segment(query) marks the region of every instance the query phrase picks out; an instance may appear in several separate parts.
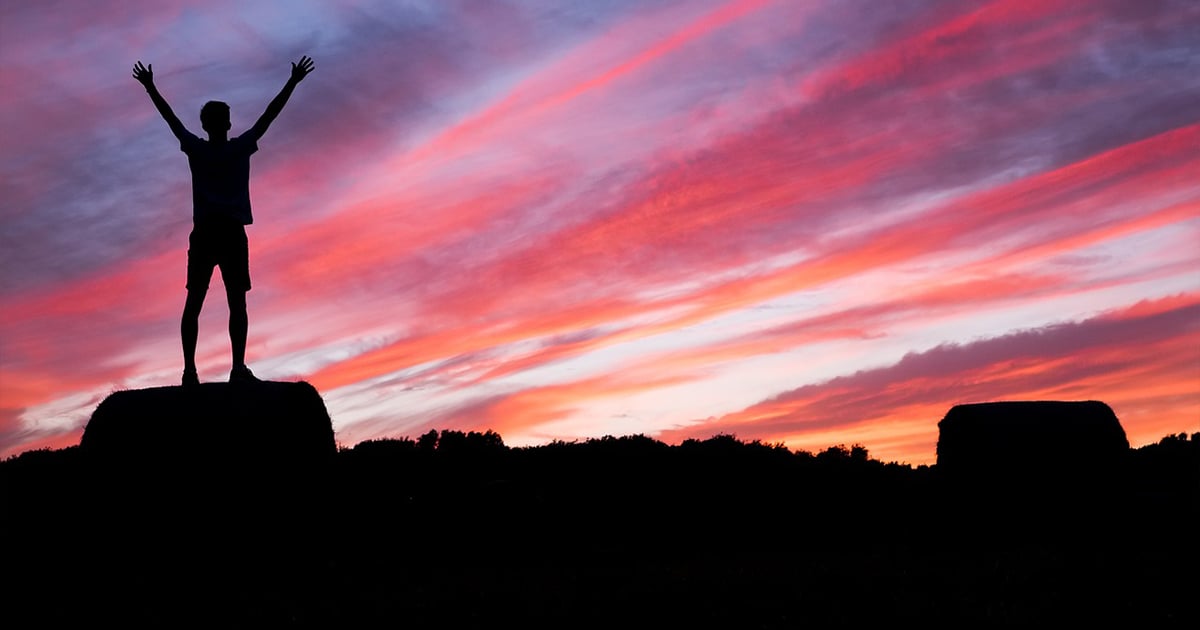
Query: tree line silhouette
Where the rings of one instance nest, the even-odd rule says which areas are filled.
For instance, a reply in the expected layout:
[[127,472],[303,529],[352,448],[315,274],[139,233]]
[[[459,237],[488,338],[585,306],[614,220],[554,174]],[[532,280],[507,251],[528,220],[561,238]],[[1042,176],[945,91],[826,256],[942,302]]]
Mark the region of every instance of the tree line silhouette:
[[1171,627],[1196,622],[1196,527],[1200,522],[1200,433],[1172,435],[1129,452],[1119,472],[1098,489],[1057,488],[1049,495],[990,497],[944,480],[936,467],[878,461],[861,445],[838,445],[813,453],[727,435],[669,445],[641,434],[510,448],[497,433],[442,430],[410,438],[372,440],[339,449],[317,470],[264,470],[223,474],[220,460],[186,474],[143,469],[98,470],[79,448],[30,451],[0,462],[1,519],[13,616],[51,625],[108,618],[162,625],[211,624],[238,627],[271,625],[453,627],[491,627],[505,623],[562,627],[758,627],[843,626],[916,621],[1003,625],[1107,621]]

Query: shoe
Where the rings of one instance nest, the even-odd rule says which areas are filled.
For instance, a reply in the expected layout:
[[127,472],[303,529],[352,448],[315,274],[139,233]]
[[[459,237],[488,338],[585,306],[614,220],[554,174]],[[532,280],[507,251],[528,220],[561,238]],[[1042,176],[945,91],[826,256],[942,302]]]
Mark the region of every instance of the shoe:
[[251,371],[249,368],[243,365],[244,366],[236,367],[231,371],[229,381],[232,383],[257,383],[262,382]]
[[188,387],[199,385],[198,373],[194,370],[184,370],[182,378],[182,386]]

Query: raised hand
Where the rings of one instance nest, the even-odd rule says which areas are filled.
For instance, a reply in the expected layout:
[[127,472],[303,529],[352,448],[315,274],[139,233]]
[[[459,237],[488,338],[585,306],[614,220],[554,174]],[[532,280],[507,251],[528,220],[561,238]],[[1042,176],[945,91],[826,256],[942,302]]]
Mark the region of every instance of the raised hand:
[[156,108],[167,123],[174,135],[182,141],[189,133],[160,93],[154,84],[152,65],[145,66],[139,61],[134,65],[132,76],[143,85]]
[[133,68],[133,74],[132,76],[144,86],[148,88],[153,85],[153,77],[152,64],[149,66],[143,66],[142,62],[138,61]]
[[303,56],[298,63],[294,62],[292,64],[290,81],[297,83],[304,79],[306,75],[314,69],[313,61],[307,56]]
[[279,93],[268,105],[265,111],[251,128],[242,135],[260,139],[272,122],[281,111],[293,92],[296,85],[304,79],[314,68],[312,60],[307,56],[302,56],[299,62],[293,62],[290,77]]

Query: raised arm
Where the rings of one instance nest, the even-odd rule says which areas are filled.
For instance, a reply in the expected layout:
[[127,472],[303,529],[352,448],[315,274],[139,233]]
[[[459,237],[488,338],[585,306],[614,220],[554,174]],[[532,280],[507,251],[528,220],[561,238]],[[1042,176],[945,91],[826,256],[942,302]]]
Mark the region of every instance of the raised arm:
[[152,64],[144,67],[139,60],[133,68],[133,77],[143,85],[160,114],[167,123],[174,135],[182,141],[185,135],[189,133],[157,89],[153,81]]
[[249,131],[255,139],[260,138],[282,110],[290,97],[294,89],[315,67],[312,61],[308,56],[303,56],[298,63],[292,63],[291,74],[285,85],[279,93],[268,105],[264,112]]

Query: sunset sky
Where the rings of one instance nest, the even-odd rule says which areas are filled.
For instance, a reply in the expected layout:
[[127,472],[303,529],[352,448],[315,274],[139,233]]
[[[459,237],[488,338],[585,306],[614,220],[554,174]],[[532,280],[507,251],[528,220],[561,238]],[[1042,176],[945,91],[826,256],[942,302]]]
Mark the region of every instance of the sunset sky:
[[[322,392],[341,445],[445,429],[498,431],[509,446],[641,433],[671,443],[725,433],[811,451],[860,443],[878,460],[933,464],[939,419],[956,403],[1020,399],[1101,400],[1113,406],[1134,447],[1200,428],[1200,3],[1193,0],[677,0],[318,2],[16,2],[0,6],[0,456],[77,444],[92,409],[112,391],[178,384],[183,366],[179,335],[192,204],[186,156],[130,71],[136,60],[153,66],[157,86],[187,127],[201,136],[198,109],[210,98],[230,103],[235,135],[253,124],[303,54],[316,62],[253,156],[249,365],[261,379],[309,381]],[[200,321],[200,379],[223,382],[231,369],[225,298],[217,273]]]

